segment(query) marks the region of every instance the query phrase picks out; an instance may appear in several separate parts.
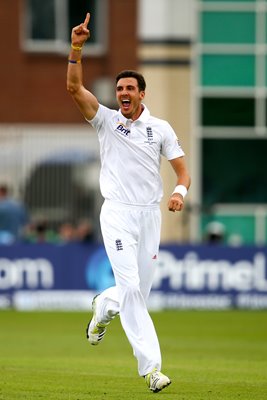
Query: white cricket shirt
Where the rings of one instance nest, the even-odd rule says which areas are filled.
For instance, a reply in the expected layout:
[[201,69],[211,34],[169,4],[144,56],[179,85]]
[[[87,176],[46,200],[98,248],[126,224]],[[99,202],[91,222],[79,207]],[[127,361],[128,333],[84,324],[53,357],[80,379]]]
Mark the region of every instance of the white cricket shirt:
[[180,146],[174,131],[168,122],[151,116],[149,111],[146,106],[138,119],[134,121],[128,119],[123,116],[120,111],[110,109],[100,104],[99,108],[94,118],[88,122],[95,128],[98,134],[100,145],[101,168],[100,177],[100,188],[103,198],[132,205],[153,205],[159,203],[163,195],[162,182],[160,174],[160,168],[161,154],[170,160],[183,156],[184,152]]

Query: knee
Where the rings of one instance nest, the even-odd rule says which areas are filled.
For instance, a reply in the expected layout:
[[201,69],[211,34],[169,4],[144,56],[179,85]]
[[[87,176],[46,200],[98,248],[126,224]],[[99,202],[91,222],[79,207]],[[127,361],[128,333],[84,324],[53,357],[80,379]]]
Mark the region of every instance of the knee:
[[140,289],[139,285],[126,285],[124,286],[123,286],[119,292],[120,292],[120,304],[122,304],[126,302],[129,303],[143,302],[144,301],[143,296]]
[[139,293],[140,291],[140,286],[137,284],[132,283],[130,284],[126,284],[120,287],[120,292],[126,295],[133,296]]

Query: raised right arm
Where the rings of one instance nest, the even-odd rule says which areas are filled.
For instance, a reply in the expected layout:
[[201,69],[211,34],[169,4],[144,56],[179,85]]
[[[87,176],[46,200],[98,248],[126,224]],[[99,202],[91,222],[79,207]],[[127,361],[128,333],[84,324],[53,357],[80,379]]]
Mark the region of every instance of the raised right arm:
[[91,120],[95,115],[98,109],[99,105],[97,98],[88,90],[83,86],[82,69],[81,58],[82,48],[87,39],[90,37],[90,32],[87,27],[90,19],[90,15],[88,12],[83,23],[77,26],[72,29],[71,40],[71,49],[69,55],[69,60],[67,72],[67,89],[70,94],[80,110],[86,119]]

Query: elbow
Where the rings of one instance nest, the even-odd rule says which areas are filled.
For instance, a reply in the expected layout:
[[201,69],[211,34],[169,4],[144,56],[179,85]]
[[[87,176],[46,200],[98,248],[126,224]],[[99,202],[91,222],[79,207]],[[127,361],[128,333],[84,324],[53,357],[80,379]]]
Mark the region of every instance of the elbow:
[[67,82],[67,91],[71,96],[75,96],[79,91],[80,87],[81,86],[73,83],[74,82],[68,81]]

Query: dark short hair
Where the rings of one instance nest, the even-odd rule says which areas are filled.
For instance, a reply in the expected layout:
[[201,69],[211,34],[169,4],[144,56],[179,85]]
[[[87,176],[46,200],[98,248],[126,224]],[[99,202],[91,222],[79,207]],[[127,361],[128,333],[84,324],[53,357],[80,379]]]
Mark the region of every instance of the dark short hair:
[[144,78],[142,74],[138,73],[137,71],[131,70],[124,70],[117,75],[116,80],[116,85],[120,79],[123,78],[127,78],[131,77],[136,79],[138,83],[138,87],[140,91],[145,91],[146,87],[146,83]]

